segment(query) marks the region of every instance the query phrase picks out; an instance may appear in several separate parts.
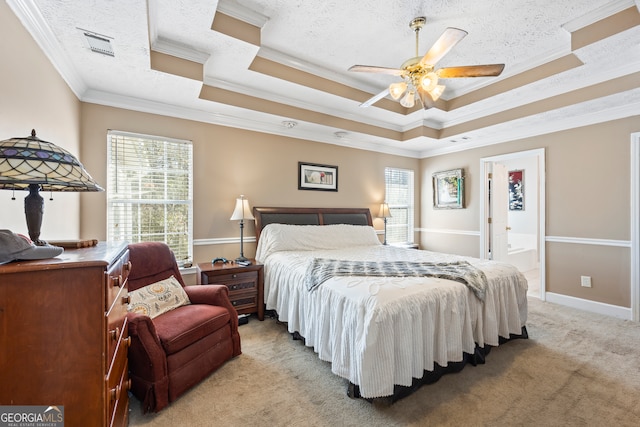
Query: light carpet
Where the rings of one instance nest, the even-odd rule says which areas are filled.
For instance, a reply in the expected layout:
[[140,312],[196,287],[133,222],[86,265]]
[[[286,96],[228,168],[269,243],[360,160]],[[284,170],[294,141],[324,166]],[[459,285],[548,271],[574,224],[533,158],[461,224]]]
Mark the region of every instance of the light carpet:
[[351,399],[346,396],[347,381],[331,373],[329,363],[320,361],[313,350],[292,339],[284,324],[268,318],[261,322],[253,316],[248,324],[240,326],[243,354],[227,363],[160,413],[142,415],[139,401],[131,397],[130,426],[421,426],[636,426],[640,425],[640,324],[560,306],[529,297],[528,340],[514,340],[491,350],[485,365],[468,366],[460,372],[446,375],[434,384],[424,386],[413,394],[389,406],[372,404],[360,399]]

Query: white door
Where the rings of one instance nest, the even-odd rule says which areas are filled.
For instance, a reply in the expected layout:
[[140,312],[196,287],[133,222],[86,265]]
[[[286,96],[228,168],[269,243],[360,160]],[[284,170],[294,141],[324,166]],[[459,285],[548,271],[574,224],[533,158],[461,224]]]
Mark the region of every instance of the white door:
[[493,163],[490,202],[490,214],[491,218],[490,229],[491,255],[493,260],[507,262],[508,250],[508,185],[508,172],[506,166],[499,163]]

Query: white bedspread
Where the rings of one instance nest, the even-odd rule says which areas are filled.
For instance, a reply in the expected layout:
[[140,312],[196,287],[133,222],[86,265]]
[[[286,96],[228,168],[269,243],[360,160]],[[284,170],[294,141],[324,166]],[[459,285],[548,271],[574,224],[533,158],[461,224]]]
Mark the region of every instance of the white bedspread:
[[[465,257],[381,245],[372,227],[358,226],[290,226],[272,223],[262,231],[256,258],[265,265],[264,291],[266,307],[277,311],[280,320],[287,323],[289,332],[299,332],[322,360],[331,362],[333,372],[359,386],[362,397],[371,398],[392,395],[394,384],[410,386],[413,378],[422,378],[424,370],[433,370],[435,362],[442,366],[462,360],[463,352],[473,353],[475,344],[498,346],[500,336],[508,338],[510,334],[520,334],[527,317],[527,280],[511,265]],[[437,262],[465,260],[484,271],[488,280],[485,302],[480,301],[464,284],[440,278],[333,277],[311,292],[304,287],[304,274],[313,258],[356,260],[399,260]]]

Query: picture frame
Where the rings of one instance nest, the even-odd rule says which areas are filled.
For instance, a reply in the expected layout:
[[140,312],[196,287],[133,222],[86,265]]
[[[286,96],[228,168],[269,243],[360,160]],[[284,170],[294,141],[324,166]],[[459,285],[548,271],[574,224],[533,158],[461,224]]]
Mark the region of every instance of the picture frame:
[[303,162],[298,162],[298,190],[332,191],[337,192],[338,190],[338,167],[336,166],[327,165]]
[[432,175],[433,187],[434,209],[461,209],[465,207],[464,186],[464,176],[463,169],[454,169],[445,171],[437,172]]
[[509,211],[525,211],[524,200],[524,170],[513,170],[508,172],[509,203]]

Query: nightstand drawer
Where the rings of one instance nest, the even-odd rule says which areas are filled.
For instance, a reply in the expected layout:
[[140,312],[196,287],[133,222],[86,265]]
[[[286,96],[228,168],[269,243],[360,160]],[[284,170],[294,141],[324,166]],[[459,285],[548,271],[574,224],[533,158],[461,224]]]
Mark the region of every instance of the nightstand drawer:
[[239,296],[235,298],[231,298],[231,302],[234,307],[239,314],[244,314],[244,310],[248,310],[249,313],[256,311],[257,307],[257,295],[254,294],[252,295]]
[[254,282],[254,287],[258,277],[257,271],[249,271],[245,272],[224,274],[207,275],[207,284],[224,284],[228,286],[232,284],[245,283]]

